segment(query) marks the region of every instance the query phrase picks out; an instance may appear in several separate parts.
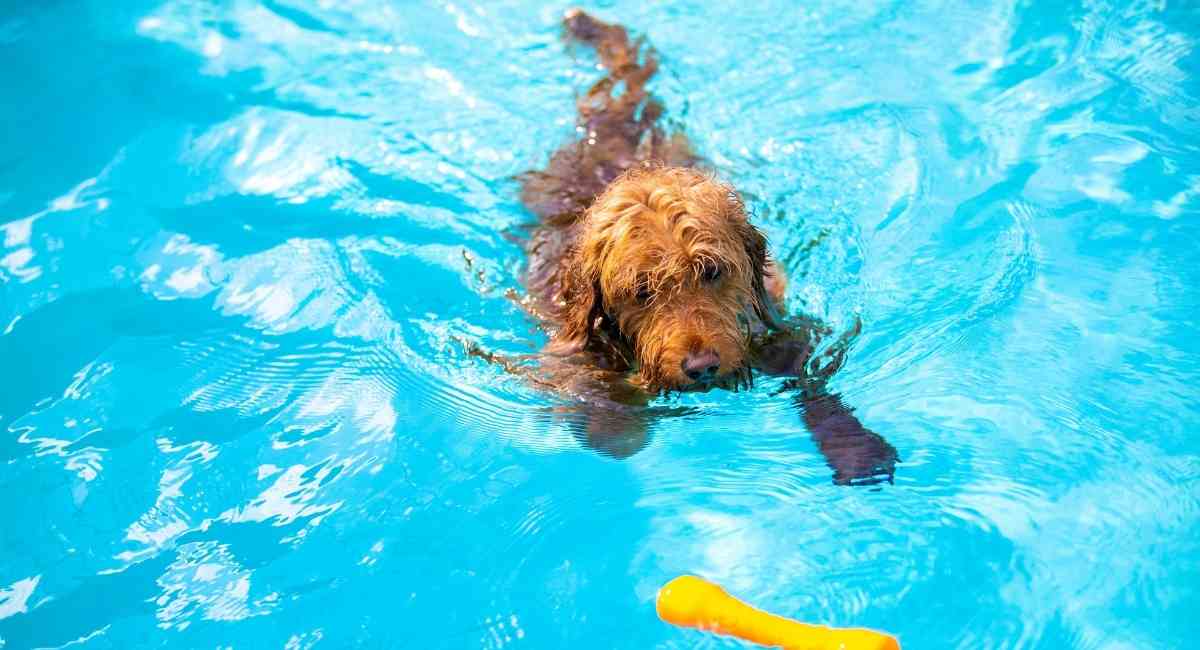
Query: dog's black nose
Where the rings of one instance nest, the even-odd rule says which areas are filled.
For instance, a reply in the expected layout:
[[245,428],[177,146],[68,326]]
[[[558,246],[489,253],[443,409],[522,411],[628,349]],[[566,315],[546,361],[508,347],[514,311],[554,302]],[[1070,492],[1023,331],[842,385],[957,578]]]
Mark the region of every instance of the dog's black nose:
[[681,363],[682,370],[687,377],[694,381],[714,378],[719,370],[720,362],[718,354],[710,349],[689,353]]

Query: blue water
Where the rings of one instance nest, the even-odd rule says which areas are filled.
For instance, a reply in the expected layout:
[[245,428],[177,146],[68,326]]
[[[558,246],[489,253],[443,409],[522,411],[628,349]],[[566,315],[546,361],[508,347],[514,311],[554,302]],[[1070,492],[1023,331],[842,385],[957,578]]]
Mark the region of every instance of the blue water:
[[720,174],[740,188],[791,277],[791,307],[844,329],[859,316],[864,329],[832,387],[901,454],[894,484],[877,489],[837,487],[796,411],[770,380],[751,393],[708,392],[658,404],[647,448],[623,461],[592,452],[572,436],[561,402],[465,352],[470,345],[509,355],[535,351],[545,338],[507,295],[519,288],[525,214],[512,176],[541,165],[573,132],[574,97],[598,77],[590,53],[563,45],[556,24],[565,7],[532,0],[485,4],[302,0],[45,1],[0,6],[0,647],[685,649],[741,646],[658,622],[652,604],[657,587],[680,572],[707,576],[754,604],[807,621],[888,629],[908,648],[1181,648],[1200,634],[1200,8],[1186,1],[945,2],[605,3],[595,11],[645,34],[663,58],[653,89]]

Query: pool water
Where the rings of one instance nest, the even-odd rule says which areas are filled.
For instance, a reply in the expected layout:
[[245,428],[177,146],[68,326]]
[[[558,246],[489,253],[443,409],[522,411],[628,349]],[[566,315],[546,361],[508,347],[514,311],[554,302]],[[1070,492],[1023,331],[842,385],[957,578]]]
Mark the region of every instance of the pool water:
[[593,56],[559,40],[561,6],[529,0],[502,3],[287,0],[46,1],[0,6],[0,648],[740,648],[739,644],[660,623],[652,606],[657,587],[682,572],[706,576],[753,604],[806,621],[887,629],[908,648],[1185,648],[1200,632],[1200,4],[1179,1],[609,2],[592,9],[647,36],[663,59],[653,89],[705,158],[741,190],[791,278],[791,308],[845,330],[858,317],[864,328],[831,388],[900,453],[894,485],[838,487],[779,381],[760,380],[754,392],[693,394],[653,404],[646,448],[621,461],[586,448],[572,433],[570,405],[467,353],[470,345],[505,355],[535,352],[546,339],[515,303],[528,215],[519,204],[514,175],[540,166],[573,132],[574,97],[598,77]]

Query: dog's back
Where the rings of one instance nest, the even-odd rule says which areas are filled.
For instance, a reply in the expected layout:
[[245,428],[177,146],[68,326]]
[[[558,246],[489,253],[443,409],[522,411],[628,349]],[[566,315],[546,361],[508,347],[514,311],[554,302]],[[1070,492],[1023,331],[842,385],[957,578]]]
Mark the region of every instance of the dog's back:
[[657,70],[657,59],[651,48],[643,46],[641,40],[631,41],[624,27],[603,22],[579,10],[571,10],[564,18],[564,28],[568,41],[592,46],[607,74],[590,88],[577,102],[579,138],[566,144],[554,153],[545,169],[526,173],[521,178],[521,201],[547,225],[562,226],[571,224],[583,214],[597,195],[622,173],[644,162],[651,161],[673,166],[691,166],[698,162],[683,134],[666,134],[657,123],[663,108],[646,90],[645,85]]

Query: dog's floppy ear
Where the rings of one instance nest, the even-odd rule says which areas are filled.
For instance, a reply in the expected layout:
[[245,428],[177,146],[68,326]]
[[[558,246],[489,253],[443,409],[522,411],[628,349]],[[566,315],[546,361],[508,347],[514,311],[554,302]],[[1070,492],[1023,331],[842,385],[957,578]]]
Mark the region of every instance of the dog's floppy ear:
[[779,328],[776,316],[776,307],[775,300],[770,296],[766,284],[766,277],[769,265],[766,237],[748,221],[743,221],[740,225],[740,234],[747,255],[751,263],[752,275],[751,281],[753,296],[753,307],[755,314],[766,327],[773,329]]
[[602,294],[599,277],[594,266],[583,263],[578,249],[574,249],[566,256],[560,296],[564,305],[560,314],[562,324],[554,335],[550,345],[550,352],[557,354],[569,354],[582,350],[593,335],[596,321],[604,315]]

